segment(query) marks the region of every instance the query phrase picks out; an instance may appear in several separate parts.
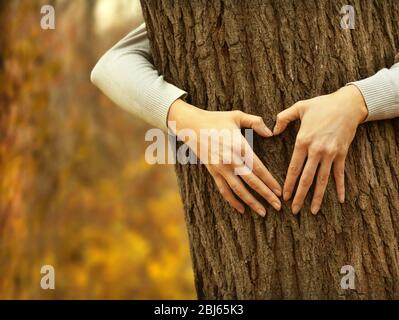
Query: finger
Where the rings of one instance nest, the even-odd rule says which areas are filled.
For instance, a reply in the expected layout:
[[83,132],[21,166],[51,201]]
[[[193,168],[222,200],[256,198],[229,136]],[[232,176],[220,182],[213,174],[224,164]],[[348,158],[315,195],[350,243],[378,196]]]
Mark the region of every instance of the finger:
[[300,116],[298,108],[298,103],[297,103],[281,112],[277,115],[275,127],[274,126],[273,133],[274,135],[278,135],[282,133],[286,128],[290,122],[294,121],[300,118]]
[[302,170],[307,154],[307,147],[296,143],[294,150],[288,169],[286,178],[283,189],[283,199],[286,201],[290,199],[292,195],[295,185],[300,174]]
[[271,190],[278,196],[281,196],[282,192],[282,188],[278,182],[269,171],[262,162],[259,158],[253,151],[248,142],[244,138],[244,161],[246,166],[250,169],[252,169],[253,173]]
[[273,136],[273,134],[271,130],[266,126],[262,118],[263,117],[251,115],[243,112],[240,112],[239,122],[239,126],[242,128],[251,128],[258,134],[264,137],[269,137]]
[[311,211],[313,215],[317,214],[320,209],[324,195],[328,182],[332,165],[333,158],[326,158],[321,162],[318,174],[316,186],[311,206]]
[[320,158],[314,155],[309,155],[298,186],[296,194],[293,201],[292,208],[292,213],[297,214],[303,206],[304,200],[313,182]]
[[228,184],[233,192],[242,200],[253,210],[263,217],[266,215],[266,210],[255,198],[246,188],[240,178],[235,175],[229,171],[224,176],[225,179]]
[[251,174],[242,176],[242,179],[254,190],[260,195],[278,211],[281,209],[281,203],[280,201],[274,193],[254,174],[252,172]]
[[348,154],[344,153],[346,154],[339,155],[335,158],[334,165],[334,175],[338,197],[338,198],[341,203],[345,203],[345,172],[344,174],[345,169],[345,165],[346,155]]
[[223,177],[219,175],[215,175],[214,178],[216,184],[219,190],[219,191],[225,200],[234,208],[241,213],[244,213],[245,209],[242,203],[239,201],[237,199],[234,195],[229,186]]

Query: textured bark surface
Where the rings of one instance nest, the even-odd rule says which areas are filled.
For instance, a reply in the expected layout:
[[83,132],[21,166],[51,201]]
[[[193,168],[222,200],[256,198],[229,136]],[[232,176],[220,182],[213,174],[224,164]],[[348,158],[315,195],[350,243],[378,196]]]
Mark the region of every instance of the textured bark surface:
[[[204,166],[194,165],[177,166],[177,174],[185,208],[198,297],[212,299],[269,299],[273,298],[296,299],[386,299],[399,298],[399,253],[398,248],[399,226],[399,120],[392,120],[367,124],[360,127],[351,148],[346,165],[346,202],[342,205],[338,202],[333,181],[331,177],[320,215],[314,216],[309,211],[309,195],[304,208],[296,218],[290,211],[290,203],[285,203],[280,214],[267,205],[268,214],[265,220],[248,211],[243,217],[230,209],[219,194],[211,177]],[[272,126],[277,113],[297,101],[334,91],[348,82],[372,75],[382,67],[391,67],[399,47],[399,6],[397,0],[351,1],[356,13],[356,30],[343,30],[340,26],[340,10],[346,1],[327,0],[191,1],[160,0],[156,1],[141,1],[157,68],[165,75],[166,79],[189,92],[188,102],[208,110],[239,110],[263,116],[268,125]],[[267,140],[255,139],[255,151],[282,184],[288,166],[298,127],[298,123],[280,137]],[[352,265],[356,272],[356,290],[343,290],[340,285],[341,277],[340,270],[343,265]]]

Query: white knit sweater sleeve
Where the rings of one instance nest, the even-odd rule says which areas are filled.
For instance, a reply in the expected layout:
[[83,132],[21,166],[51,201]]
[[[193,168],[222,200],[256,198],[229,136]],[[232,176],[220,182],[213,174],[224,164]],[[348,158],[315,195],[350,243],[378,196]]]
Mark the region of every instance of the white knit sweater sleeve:
[[350,83],[357,86],[362,93],[368,109],[368,116],[366,121],[370,121],[388,119],[399,117],[399,63],[397,63],[389,69],[383,69],[381,70],[373,76],[356,82]]
[[187,93],[164,80],[163,76],[159,74],[153,65],[150,47],[145,24],[143,23],[115,45],[100,59],[92,71],[91,76],[91,80],[99,89],[119,106],[140,117],[155,126],[163,129],[167,129],[167,117],[170,106],[177,99],[187,95]]

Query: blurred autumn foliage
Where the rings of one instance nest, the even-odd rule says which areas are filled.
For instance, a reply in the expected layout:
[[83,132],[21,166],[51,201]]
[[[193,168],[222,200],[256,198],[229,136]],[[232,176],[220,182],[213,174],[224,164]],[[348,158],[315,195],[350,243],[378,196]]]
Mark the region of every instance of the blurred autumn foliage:
[[[0,2],[0,167],[0,299],[162,299],[194,298],[191,265],[181,203],[177,191],[172,166],[149,166],[144,160],[145,141],[143,136],[148,127],[145,123],[116,107],[89,83],[89,74],[96,61],[102,53],[139,23],[131,20],[100,32],[96,28],[96,9],[100,2],[121,0],[70,0],[66,1],[10,0]],[[45,4],[53,4],[56,10],[56,30],[42,30],[40,26],[40,7]],[[56,274],[56,290],[45,291],[40,288],[41,265],[53,264]],[[124,5],[130,5],[133,1],[123,1]]]

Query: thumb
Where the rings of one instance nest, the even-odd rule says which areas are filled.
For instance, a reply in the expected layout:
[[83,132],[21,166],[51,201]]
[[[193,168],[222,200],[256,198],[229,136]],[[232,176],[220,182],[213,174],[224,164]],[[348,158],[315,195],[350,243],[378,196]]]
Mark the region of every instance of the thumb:
[[262,118],[262,117],[249,114],[242,112],[240,112],[239,119],[239,124],[241,128],[251,128],[258,134],[264,137],[269,137],[273,136],[273,134],[271,130],[266,126]]
[[297,104],[294,104],[294,105],[289,108],[288,108],[281,112],[277,115],[275,127],[274,126],[273,133],[274,135],[278,135],[282,133],[287,127],[289,123],[296,120],[300,118],[300,115]]

